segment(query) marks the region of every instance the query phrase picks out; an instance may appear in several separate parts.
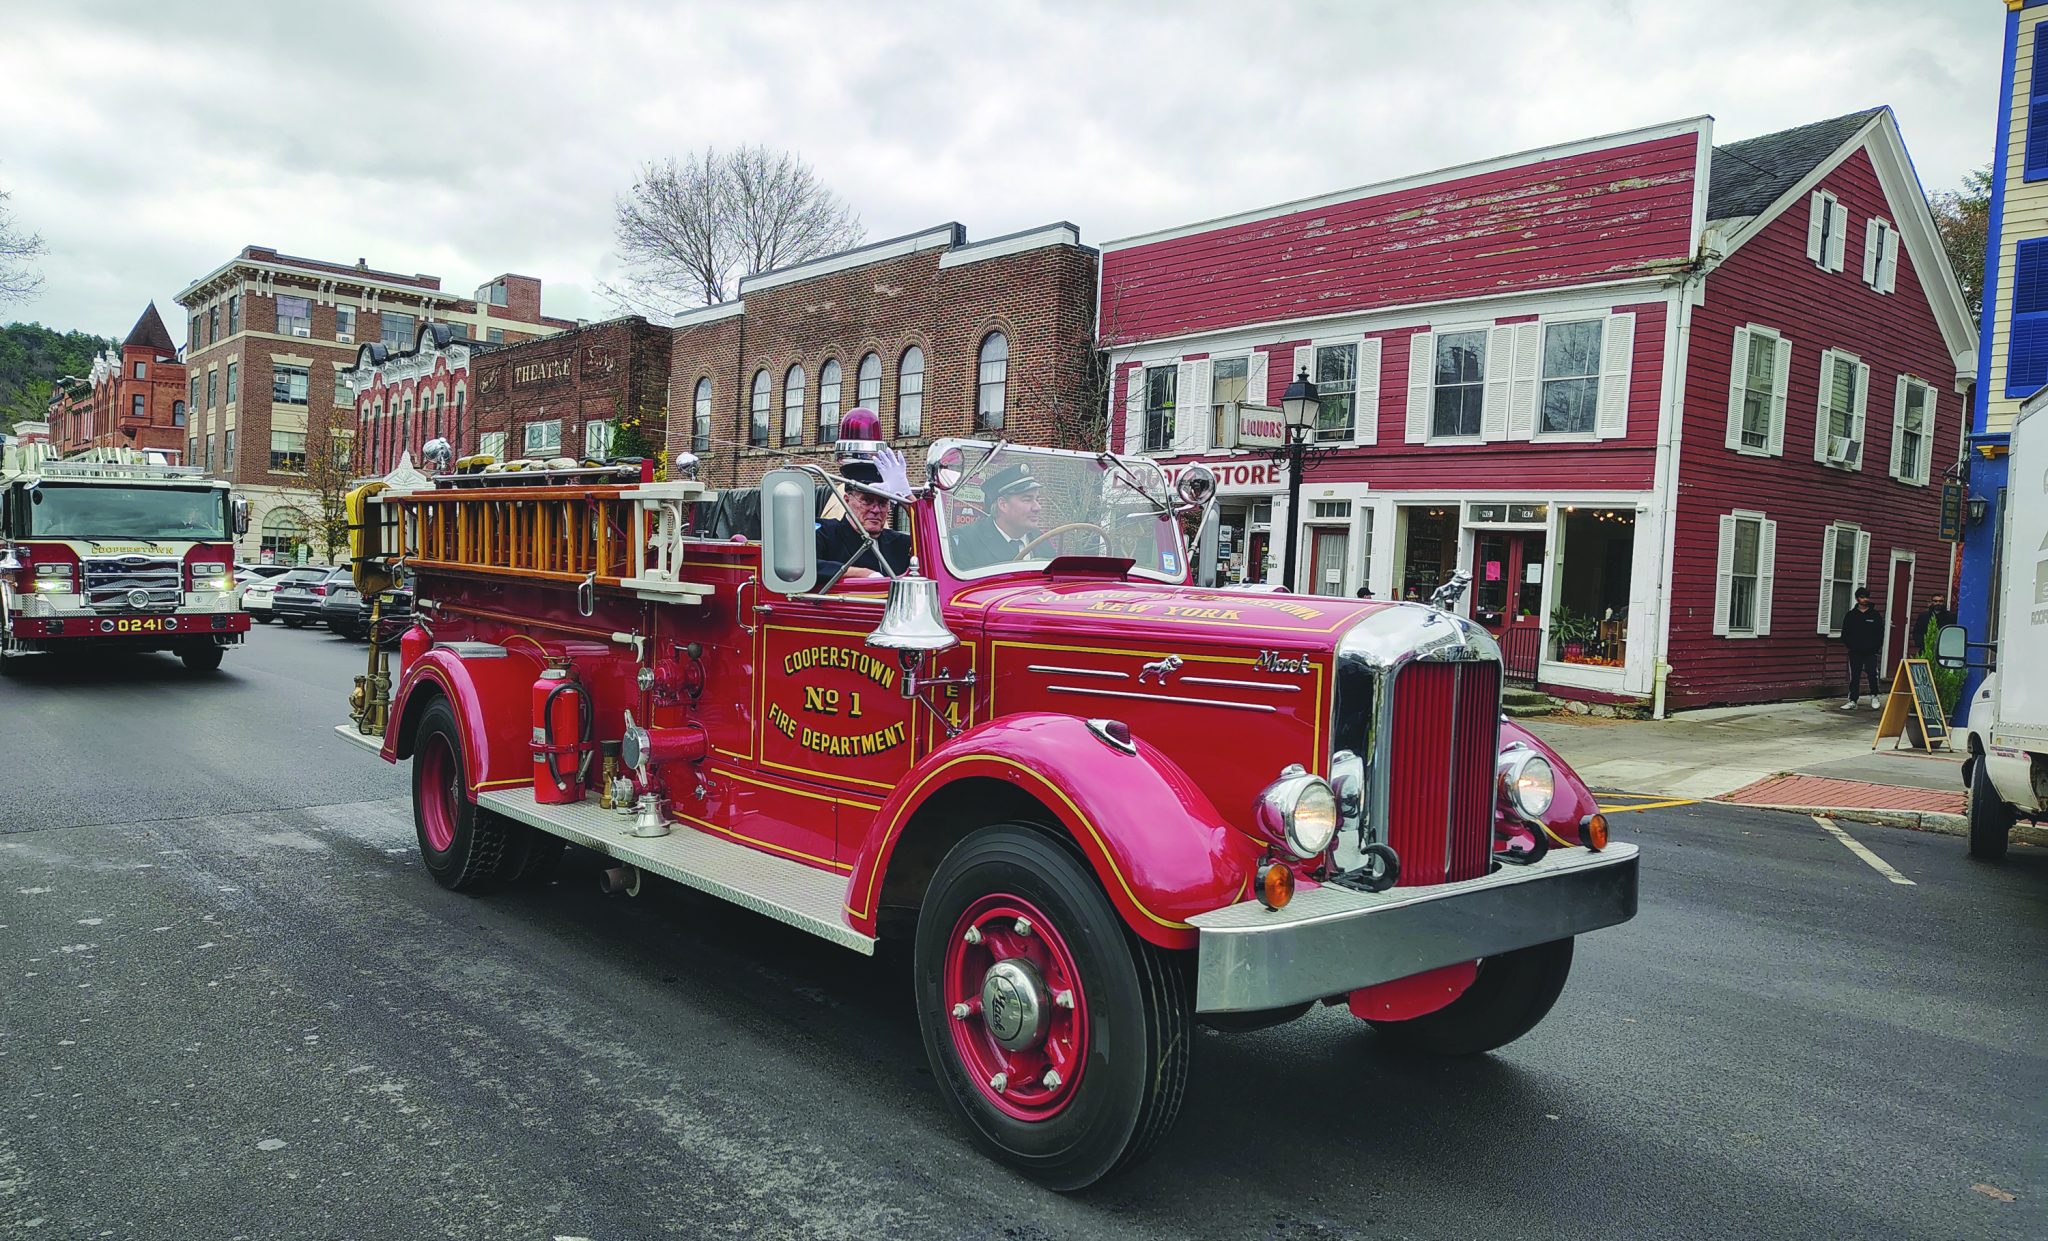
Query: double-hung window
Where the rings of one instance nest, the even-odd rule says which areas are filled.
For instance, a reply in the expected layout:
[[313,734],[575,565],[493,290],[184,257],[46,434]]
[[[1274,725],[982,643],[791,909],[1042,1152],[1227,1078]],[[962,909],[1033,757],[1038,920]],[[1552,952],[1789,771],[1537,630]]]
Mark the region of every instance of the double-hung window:
[[279,365],[273,367],[273,403],[304,405],[308,403],[309,372],[306,367]]
[[856,405],[879,413],[881,397],[881,360],[878,354],[870,352],[861,359],[857,371],[857,386]]
[[1211,387],[1212,423],[1210,444],[1223,443],[1223,423],[1225,406],[1233,402],[1241,405],[1250,403],[1249,388],[1249,357],[1213,359]]
[[914,345],[904,351],[899,363],[899,379],[897,405],[897,435],[907,438],[916,438],[922,435],[922,398],[924,390],[925,360],[922,350]]
[[236,404],[238,400],[238,364],[232,361],[226,364],[225,373],[225,399],[227,404],[232,405]]
[[1148,368],[1144,372],[1145,396],[1145,451],[1157,453],[1172,451],[1175,438],[1175,410],[1177,379],[1177,366],[1168,365]]
[[1886,294],[1895,291],[1899,240],[1898,230],[1890,222],[1873,216],[1866,224],[1866,237],[1862,276],[1862,281],[1875,292]]
[[1542,433],[1595,434],[1599,403],[1602,363],[1603,318],[1550,323],[1544,327],[1538,432]]
[[275,430],[271,431],[270,460],[270,469],[275,472],[304,473],[306,469],[306,434],[302,432]]
[[708,377],[700,377],[694,389],[692,423],[692,451],[701,454],[710,450],[711,428],[712,385]]
[[806,382],[806,374],[800,365],[790,367],[785,377],[782,440],[784,446],[800,445],[802,441],[803,416]]
[[345,344],[354,340],[356,310],[352,307],[338,304],[335,309],[336,319],[336,340]]
[[523,430],[523,455],[530,457],[550,457],[559,455],[561,448],[561,423],[558,418],[525,423]]
[[1869,535],[1850,523],[1836,523],[1824,529],[1821,567],[1819,632],[1832,636],[1840,634],[1842,619],[1853,606],[1855,589],[1865,584]]
[[385,311],[379,313],[380,342],[393,351],[405,349],[413,343],[415,318],[412,314]]
[[1440,332],[1435,338],[1434,388],[1430,436],[1434,438],[1478,437],[1482,432],[1487,333],[1483,330]]
[[833,443],[838,439],[841,408],[842,368],[836,359],[828,359],[821,368],[819,384],[818,443],[822,445]]
[[1713,627],[1715,635],[1733,637],[1758,637],[1770,634],[1775,550],[1775,523],[1762,513],[1739,510],[1720,516],[1715,611]]
[[1911,376],[1903,375],[1898,377],[1895,404],[1893,445],[1890,472],[1893,477],[1912,485],[1923,485],[1929,482],[1935,405],[1934,391],[1931,386]]
[[766,368],[757,370],[751,385],[750,402],[749,445],[756,447],[766,447],[769,443],[769,424],[771,393],[771,381]]
[[610,420],[595,420],[585,424],[583,453],[586,459],[597,460],[607,459],[611,455],[613,442],[613,428]]
[[1740,453],[1756,455],[1782,455],[1787,382],[1789,378],[1791,343],[1770,328],[1750,324],[1736,329],[1733,337],[1729,419],[1726,446]]
[[238,294],[230,294],[227,300],[228,308],[228,332],[232,334],[241,330],[242,322],[242,296]]
[[982,342],[978,356],[976,399],[976,429],[980,431],[1000,431],[1004,428],[1006,407],[1007,365],[1009,350],[1007,336],[1001,332],[991,332]]
[[1823,271],[1838,272],[1843,271],[1848,223],[1848,210],[1831,192],[1816,189],[1810,196],[1807,257]]
[[1860,469],[1869,368],[1853,355],[1835,350],[1824,351],[1819,382],[1815,453],[1816,459],[1828,465],[1848,469]]
[[1358,393],[1358,346],[1354,341],[1341,344],[1318,346],[1315,351],[1315,377],[1320,397],[1316,430],[1317,440],[1348,441],[1353,437]]
[[[309,338],[311,332],[310,300],[304,297],[279,295],[275,299],[277,314],[277,329],[278,334]],[[237,316],[231,303],[231,322]]]

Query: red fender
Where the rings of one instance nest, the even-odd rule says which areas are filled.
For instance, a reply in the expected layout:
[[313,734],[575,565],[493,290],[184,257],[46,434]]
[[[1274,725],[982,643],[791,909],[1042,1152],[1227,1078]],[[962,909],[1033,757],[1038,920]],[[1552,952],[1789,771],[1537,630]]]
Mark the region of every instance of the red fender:
[[[1550,763],[1554,776],[1554,794],[1551,806],[1545,816],[1545,822],[1557,836],[1575,845],[1581,842],[1580,823],[1599,808],[1594,796],[1580,777],[1553,749],[1513,719],[1502,718],[1499,744],[1503,750],[1512,744],[1519,743],[1532,748]],[[1507,811],[1497,808],[1496,813],[1502,819],[1508,819]]]
[[472,799],[481,790],[531,783],[530,714],[526,703],[536,667],[533,659],[508,656],[468,660],[446,647],[432,647],[410,661],[390,704],[382,756],[393,762],[412,754],[411,729],[407,714],[416,692],[437,689],[450,703],[461,728],[469,795]]
[[1048,807],[1083,850],[1116,908],[1137,934],[1165,948],[1192,948],[1196,935],[1185,919],[1245,898],[1261,849],[1255,841],[1230,825],[1189,777],[1163,753],[1137,738],[1137,754],[1126,754],[1091,733],[1082,719],[1051,712],[1008,715],[969,730],[932,752],[909,773],[883,805],[856,858],[849,885],[848,913],[853,926],[872,935],[884,873],[903,830],[922,805],[958,779],[989,776],[1013,784]]

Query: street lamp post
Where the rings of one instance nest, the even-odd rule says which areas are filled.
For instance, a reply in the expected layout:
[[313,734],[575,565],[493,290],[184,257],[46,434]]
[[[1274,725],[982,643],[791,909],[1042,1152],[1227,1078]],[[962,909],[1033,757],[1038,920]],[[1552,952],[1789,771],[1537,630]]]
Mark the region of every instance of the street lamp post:
[[1276,456],[1284,456],[1288,470],[1287,528],[1283,561],[1283,586],[1290,591],[1295,590],[1301,482],[1311,451],[1307,442],[1315,430],[1320,407],[1319,389],[1303,367],[1284,393],[1281,404],[1286,434],[1284,446]]

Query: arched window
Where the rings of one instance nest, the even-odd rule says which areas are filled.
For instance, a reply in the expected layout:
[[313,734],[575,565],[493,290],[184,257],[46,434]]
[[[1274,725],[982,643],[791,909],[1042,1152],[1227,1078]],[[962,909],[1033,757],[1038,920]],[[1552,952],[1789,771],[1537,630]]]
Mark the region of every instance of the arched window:
[[794,365],[786,372],[784,388],[782,442],[784,446],[801,445],[804,398],[806,376],[801,365]]
[[290,509],[273,509],[265,518],[260,529],[260,551],[270,556],[276,563],[296,563],[299,558],[299,549],[306,544],[304,525]]
[[983,431],[1002,430],[1004,422],[1008,348],[1007,336],[1000,331],[990,333],[982,343],[979,354],[976,411],[976,428]]
[[701,454],[709,452],[711,437],[711,419],[712,385],[708,377],[700,377],[694,391],[692,433],[692,451]]
[[458,456],[464,455],[464,432],[463,428],[466,394],[466,388],[458,386],[455,392],[455,406],[451,441],[455,448]]
[[837,441],[840,417],[842,370],[836,359],[828,359],[821,368],[819,388],[819,429],[818,442],[821,446]]
[[184,400],[175,400],[172,406],[172,427],[184,427],[187,421],[186,406]]
[[435,396],[434,419],[434,433],[436,437],[441,437],[445,434],[444,425],[444,414],[446,399],[445,392],[437,392]]
[[857,373],[857,405],[879,412],[881,392],[881,362],[878,354],[870,352],[861,359]]
[[922,401],[925,365],[924,356],[920,348],[913,346],[905,351],[899,363],[899,379],[897,403],[897,433],[899,437],[914,438],[922,435]]
[[749,437],[748,441],[751,446],[761,447],[769,445],[769,419],[771,395],[769,374],[764,368],[757,371],[752,384],[750,411]]

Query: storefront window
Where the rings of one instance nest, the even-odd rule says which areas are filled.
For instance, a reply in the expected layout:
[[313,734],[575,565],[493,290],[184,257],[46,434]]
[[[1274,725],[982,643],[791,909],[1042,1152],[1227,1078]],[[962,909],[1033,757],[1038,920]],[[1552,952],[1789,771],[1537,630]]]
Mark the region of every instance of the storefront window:
[[1403,559],[1399,567],[1400,579],[1396,584],[1396,598],[1423,602],[1455,570],[1458,547],[1456,506],[1440,506],[1403,508],[1400,516],[1405,523],[1405,537],[1402,544]]
[[1556,551],[1556,580],[1550,618],[1550,657],[1565,663],[1617,667],[1626,664],[1626,635],[1631,586],[1636,516],[1634,510],[1567,506],[1558,523],[1560,540]]

